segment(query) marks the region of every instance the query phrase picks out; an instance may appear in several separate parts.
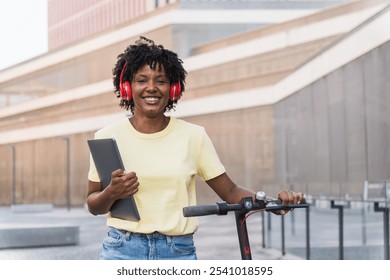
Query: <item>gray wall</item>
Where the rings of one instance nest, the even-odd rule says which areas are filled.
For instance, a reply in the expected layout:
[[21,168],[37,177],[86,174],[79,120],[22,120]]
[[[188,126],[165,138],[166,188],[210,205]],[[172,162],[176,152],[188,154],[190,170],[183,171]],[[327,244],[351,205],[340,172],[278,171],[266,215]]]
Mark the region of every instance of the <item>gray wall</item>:
[[344,195],[361,196],[364,181],[382,181],[390,179],[390,42],[383,45],[328,75],[275,105],[276,131],[276,166],[279,183],[284,184],[298,185],[305,188],[306,192],[315,195]]

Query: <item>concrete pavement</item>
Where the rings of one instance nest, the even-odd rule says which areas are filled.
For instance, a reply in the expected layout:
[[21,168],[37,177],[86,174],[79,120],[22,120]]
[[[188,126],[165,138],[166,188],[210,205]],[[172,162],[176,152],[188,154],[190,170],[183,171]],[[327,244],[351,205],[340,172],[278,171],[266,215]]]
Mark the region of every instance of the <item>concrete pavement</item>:
[[[291,214],[285,215],[285,254],[282,254],[281,217],[266,213],[264,217],[265,231],[262,230],[262,216],[259,212],[248,218],[248,229],[253,259],[285,260],[294,259],[306,259],[309,253],[309,259],[338,259],[340,251],[339,242],[338,212],[333,209],[319,209],[311,207],[310,212],[310,250],[306,246],[306,209],[297,209]],[[13,213],[9,207],[0,207],[0,228],[9,226],[50,224],[55,225],[78,225],[80,230],[79,244],[71,246],[53,246],[33,248],[0,249],[0,260],[94,260],[99,258],[100,247],[106,231],[105,222],[105,216],[93,216],[83,208],[73,208],[69,211],[65,208],[55,208],[51,211],[36,213]],[[354,209],[346,209],[344,219],[344,241],[343,245],[344,259],[365,259],[384,260],[383,219],[382,213],[369,211],[364,219],[362,219],[361,211]],[[240,259],[240,254],[234,216],[232,213],[225,216],[209,216],[199,217],[200,223],[199,229],[195,236],[195,242],[199,259],[218,260],[229,260]]]

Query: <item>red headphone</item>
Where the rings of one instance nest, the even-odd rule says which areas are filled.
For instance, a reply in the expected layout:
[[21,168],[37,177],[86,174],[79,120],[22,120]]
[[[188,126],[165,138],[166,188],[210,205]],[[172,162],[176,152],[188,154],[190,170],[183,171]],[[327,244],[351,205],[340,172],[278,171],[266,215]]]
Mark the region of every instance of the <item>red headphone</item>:
[[[127,63],[125,63],[122,69],[120,76],[120,81],[119,88],[122,100],[132,101],[132,92],[130,82],[126,81],[124,82],[122,81],[125,69],[126,69]],[[181,95],[181,87],[180,83],[173,83],[175,84],[171,84],[169,97],[170,101],[176,101],[180,99]]]

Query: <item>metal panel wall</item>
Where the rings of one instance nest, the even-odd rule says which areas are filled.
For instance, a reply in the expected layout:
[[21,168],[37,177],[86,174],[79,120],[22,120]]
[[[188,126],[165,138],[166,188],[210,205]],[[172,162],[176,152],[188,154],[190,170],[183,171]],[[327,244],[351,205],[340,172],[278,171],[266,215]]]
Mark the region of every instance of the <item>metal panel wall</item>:
[[[390,178],[390,50],[390,43],[387,43],[360,58],[326,76],[275,105],[276,131],[276,161],[277,175],[279,183],[295,184],[308,186],[309,192],[315,195],[323,194],[332,195],[347,195],[360,196],[363,189],[363,180],[376,181],[383,181]],[[325,185],[327,190],[322,189]]]

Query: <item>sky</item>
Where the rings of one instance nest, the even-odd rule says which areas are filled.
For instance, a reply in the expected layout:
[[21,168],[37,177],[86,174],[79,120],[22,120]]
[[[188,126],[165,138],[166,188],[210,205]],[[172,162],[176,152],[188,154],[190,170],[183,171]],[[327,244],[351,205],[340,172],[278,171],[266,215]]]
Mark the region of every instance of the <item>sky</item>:
[[47,52],[47,0],[0,0],[0,70],[30,59],[46,52]]

